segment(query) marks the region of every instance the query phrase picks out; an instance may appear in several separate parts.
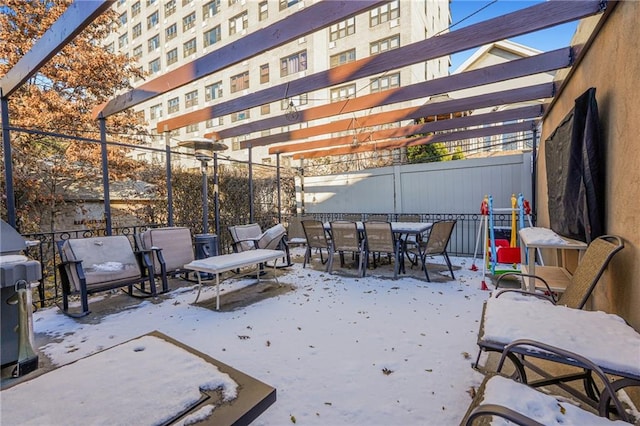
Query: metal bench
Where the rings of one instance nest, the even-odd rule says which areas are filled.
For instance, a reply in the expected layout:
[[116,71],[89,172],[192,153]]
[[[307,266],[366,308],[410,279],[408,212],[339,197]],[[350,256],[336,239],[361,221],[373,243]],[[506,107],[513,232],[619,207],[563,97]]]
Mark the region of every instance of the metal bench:
[[[219,309],[220,292],[219,287],[221,273],[246,267],[256,265],[261,265],[269,261],[274,261],[273,265],[274,273],[278,259],[285,257],[285,252],[280,250],[262,249],[251,250],[211,257],[206,259],[196,260],[185,265],[185,269],[208,273],[215,275],[216,283],[216,309]],[[199,273],[198,276],[198,293],[194,302],[198,302],[202,286],[202,281]],[[260,276],[261,268],[257,269],[256,276],[259,282]]]

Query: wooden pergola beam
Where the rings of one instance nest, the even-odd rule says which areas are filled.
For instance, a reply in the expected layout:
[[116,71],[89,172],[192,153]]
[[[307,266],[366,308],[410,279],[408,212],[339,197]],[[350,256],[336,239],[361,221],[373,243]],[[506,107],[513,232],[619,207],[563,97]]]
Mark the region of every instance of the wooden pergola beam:
[[89,2],[76,0],[68,6],[64,12],[32,47],[5,75],[0,78],[0,94],[4,97],[8,97],[33,75],[51,58],[57,54],[71,40],[85,28],[92,23],[94,19],[110,7],[116,0],[97,0]]
[[[460,90],[555,70],[571,66],[573,56],[571,47],[560,49],[526,58],[520,59],[427,81],[368,95],[360,96],[355,98],[306,109],[300,112],[297,120],[291,121],[285,114],[261,120],[256,120],[217,132],[217,138],[228,138],[271,128],[277,128],[303,122],[366,110],[374,107],[418,99],[444,93],[449,93]],[[259,146],[253,142],[251,146]],[[204,137],[211,137],[209,133]]]
[[169,131],[271,102],[325,88],[396,69],[466,50],[496,41],[540,30],[553,26],[576,20],[602,12],[603,3],[599,0],[577,1],[556,1],[549,1],[431,38],[323,71],[224,102],[157,123],[157,132]]
[[375,151],[382,150],[388,150],[411,146],[442,142],[463,140],[472,138],[520,132],[533,130],[536,126],[536,122],[532,120],[500,126],[485,127],[453,133],[443,133],[420,138],[409,138],[405,139],[361,144],[346,146],[324,150],[310,151],[294,154],[292,159],[308,159]]
[[93,112],[94,117],[98,116],[100,112],[106,117],[122,111],[141,103],[250,58],[331,25],[344,19],[349,16],[363,12],[375,7],[384,2],[379,0],[344,0],[342,1],[321,1],[303,9],[276,23],[242,37],[191,62],[150,81],[95,108]]
[[553,97],[555,86],[553,82],[541,84],[498,92],[489,93],[467,98],[450,100],[421,106],[394,110],[370,115],[358,118],[357,122],[352,119],[344,119],[325,124],[307,128],[288,131],[275,135],[267,136],[257,140],[244,141],[239,144],[242,149],[263,144],[270,144],[273,139],[289,141],[297,140],[315,136],[396,122],[404,120],[413,120],[432,115],[454,113],[464,111],[469,111],[494,106],[511,104]]
[[397,128],[374,131],[360,137],[354,135],[338,137],[299,143],[292,143],[269,148],[269,154],[277,154],[297,152],[352,144],[355,136],[358,143],[366,143],[386,139],[413,136],[419,134],[466,128],[475,126],[529,119],[542,116],[544,109],[544,105],[533,105],[519,108],[495,112],[467,116],[422,124],[413,125]]

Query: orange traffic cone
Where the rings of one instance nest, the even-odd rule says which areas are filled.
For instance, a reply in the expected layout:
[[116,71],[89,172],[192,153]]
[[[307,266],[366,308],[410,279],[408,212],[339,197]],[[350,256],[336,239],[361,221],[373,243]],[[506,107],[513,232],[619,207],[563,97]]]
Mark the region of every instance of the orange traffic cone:
[[481,284],[481,290],[483,290],[488,291],[489,289],[487,285],[486,284],[485,280],[483,280]]

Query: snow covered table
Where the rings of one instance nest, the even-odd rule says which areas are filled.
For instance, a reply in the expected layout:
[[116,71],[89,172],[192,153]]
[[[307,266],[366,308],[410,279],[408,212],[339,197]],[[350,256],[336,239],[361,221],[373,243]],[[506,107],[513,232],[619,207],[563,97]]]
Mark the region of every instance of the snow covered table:
[[[216,281],[216,309],[219,309],[219,298],[220,294],[219,287],[219,278],[221,273],[250,266],[262,264],[269,261],[273,261],[274,275],[277,259],[286,257],[286,253],[280,250],[260,249],[256,249],[206,258],[207,259],[196,260],[184,265],[185,269],[208,273],[215,275]],[[198,274],[198,294],[195,301],[197,301],[199,297],[202,284],[200,274]],[[259,281],[260,267],[255,275]]]

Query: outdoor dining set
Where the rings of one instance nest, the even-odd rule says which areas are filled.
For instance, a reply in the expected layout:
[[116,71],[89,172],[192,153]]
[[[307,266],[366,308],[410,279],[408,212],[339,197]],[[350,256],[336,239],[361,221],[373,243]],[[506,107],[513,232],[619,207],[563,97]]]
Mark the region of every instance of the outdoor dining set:
[[[341,267],[345,266],[345,252],[351,253],[358,269],[358,276],[364,277],[367,269],[371,264],[375,269],[383,254],[394,259],[394,279],[397,279],[399,273],[405,273],[405,258],[414,266],[419,265],[424,271],[426,279],[430,280],[427,268],[426,258],[435,255],[443,256],[452,278],[454,278],[453,269],[447,251],[447,246],[456,222],[454,219],[435,222],[401,221],[387,221],[383,218],[366,221],[354,220],[339,220],[328,222],[323,222],[313,219],[302,220],[307,246],[304,261],[304,266],[310,263],[314,250],[319,254],[322,264],[326,264],[326,270],[332,273],[335,254],[339,254]],[[325,261],[323,249],[328,256]]]

